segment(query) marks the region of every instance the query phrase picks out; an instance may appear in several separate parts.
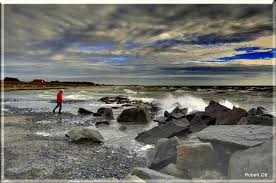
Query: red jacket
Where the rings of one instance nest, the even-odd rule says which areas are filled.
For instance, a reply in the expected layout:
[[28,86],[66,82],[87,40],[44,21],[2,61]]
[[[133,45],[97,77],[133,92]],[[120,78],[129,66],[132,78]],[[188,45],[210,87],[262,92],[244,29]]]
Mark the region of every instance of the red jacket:
[[57,103],[62,103],[62,96],[63,92],[61,91],[59,91],[57,95]]

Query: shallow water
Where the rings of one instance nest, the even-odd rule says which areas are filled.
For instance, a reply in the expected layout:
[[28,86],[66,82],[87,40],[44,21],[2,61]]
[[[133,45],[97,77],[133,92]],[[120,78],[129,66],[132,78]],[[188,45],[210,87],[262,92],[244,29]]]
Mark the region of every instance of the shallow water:
[[[210,100],[214,100],[230,108],[237,106],[248,110],[253,107],[262,106],[275,115],[275,107],[273,104],[273,87],[218,87],[182,87],[162,86],[158,87],[128,86],[96,86],[98,87],[83,89],[65,89],[64,96],[64,102],[62,111],[77,114],[78,108],[82,107],[90,110],[96,112],[99,107],[105,107],[122,106],[118,104],[106,104],[98,100],[105,96],[114,96],[123,95],[128,97],[131,99],[141,100],[145,102],[151,102],[158,103],[161,109],[157,115],[163,115],[164,111],[166,110],[170,111],[178,105],[188,108],[188,112],[196,110],[204,110]],[[51,112],[55,106],[55,99],[57,90],[21,90],[19,91],[13,91],[5,92],[5,107],[10,108],[18,108],[26,110],[26,113],[31,112]],[[119,131],[120,124],[113,120],[110,126],[98,128],[105,138],[105,144],[118,147],[121,146],[139,153],[143,154],[145,150],[152,146],[146,146],[134,140],[138,133],[151,128],[158,124],[154,122],[146,125],[128,125],[126,131]],[[38,131],[35,135],[45,136],[64,137],[64,134],[68,131],[62,131],[59,129],[54,129],[54,131]],[[117,109],[113,109],[114,116],[115,120],[124,107]],[[82,120],[70,121],[68,123],[80,123],[93,117],[89,116]],[[50,119],[43,119],[37,122],[38,124],[43,123],[50,123]]]

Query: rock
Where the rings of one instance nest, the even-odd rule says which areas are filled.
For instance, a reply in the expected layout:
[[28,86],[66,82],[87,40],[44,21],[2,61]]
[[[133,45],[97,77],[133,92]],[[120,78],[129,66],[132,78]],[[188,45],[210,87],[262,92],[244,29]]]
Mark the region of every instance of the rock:
[[169,175],[163,174],[159,172],[146,168],[137,167],[135,168],[134,168],[131,174],[131,175],[135,175],[140,178],[144,180],[151,180],[164,179],[162,180],[171,179],[175,179],[175,177]]
[[239,122],[241,118],[247,116],[248,114],[246,110],[239,108],[234,107],[232,110],[222,113],[217,115],[216,120],[216,124],[219,125],[235,125]]
[[195,177],[198,179],[215,179],[219,180],[226,179],[225,175],[222,173],[216,170],[205,170],[207,169],[203,170],[195,173],[197,174],[201,174],[200,175]]
[[103,142],[104,140],[104,138],[96,128],[89,127],[84,127],[80,128],[76,128],[72,130],[71,130],[67,133],[64,135],[73,141],[78,141],[84,139],[89,139],[96,142]]
[[272,151],[273,153],[272,147],[272,143],[271,141],[263,144],[259,146],[250,148],[246,150],[240,151],[233,153],[230,159],[228,169],[228,177],[232,179],[269,179],[271,180],[273,176],[273,166]]
[[148,144],[153,144],[157,142],[160,138],[168,138],[173,137],[173,136],[187,133],[187,130],[189,126],[189,123],[187,119],[185,118],[181,118],[183,119],[175,120],[171,121],[163,125],[161,125],[154,127],[151,129],[147,131],[139,133],[135,139],[140,142],[142,142]]
[[121,114],[118,116],[117,121],[120,122],[132,122],[143,123],[147,123],[151,121],[151,118],[148,109],[143,107],[139,107],[135,108],[131,108],[123,110]]
[[150,149],[150,155],[147,164],[148,167],[155,170],[159,170],[164,167],[170,163],[175,163],[176,161],[176,146],[179,145],[179,141],[177,137],[173,137],[169,139],[165,138],[162,138],[158,140],[156,145],[154,149]]
[[104,121],[97,121],[95,124],[96,127],[103,126],[109,126],[110,124],[110,122],[106,120],[102,120]]
[[158,122],[158,124],[164,124],[168,122],[168,118],[164,117],[156,117],[152,120],[155,122]]
[[170,115],[175,119],[179,119],[184,117],[187,113],[188,109],[187,108],[183,108],[181,109],[178,107],[176,107],[171,113]]
[[92,111],[87,110],[83,108],[79,108],[78,111],[79,114],[87,115],[94,114]]
[[230,111],[230,109],[216,102],[211,100],[209,103],[209,105],[205,108],[205,112],[209,113],[212,117],[216,117],[218,114],[223,113],[229,111]]
[[208,114],[209,113],[203,112],[197,112],[193,114],[193,116],[190,121],[190,130],[193,132],[197,132],[202,130],[208,126],[211,125],[215,125],[216,121],[216,119]]
[[273,118],[266,116],[258,115],[254,116],[256,115],[249,115],[246,117],[242,117],[238,123],[236,124],[239,125],[260,125],[269,126],[273,126]]
[[124,131],[128,128],[125,126],[120,126],[119,129],[120,131]]
[[149,110],[150,112],[154,112],[156,114],[161,108],[155,105],[151,106]]
[[130,182],[141,183],[146,183],[146,181],[142,179],[135,175],[132,175],[128,174],[125,178],[126,182]]
[[272,127],[267,126],[253,125],[216,125],[214,126],[210,126],[199,132],[196,135],[200,140],[205,141],[221,143],[221,144],[239,147],[243,148],[247,148],[262,144],[263,143],[272,139]]
[[94,116],[100,116],[106,118],[104,119],[109,119],[110,120],[114,119],[113,114],[113,113],[112,109],[108,108],[99,108],[97,112],[97,113],[94,114]]
[[185,179],[191,179],[191,176],[189,171],[187,170],[181,170],[176,167],[176,165],[171,163],[171,164],[168,165],[161,170],[159,171],[162,173],[170,175],[178,178]]
[[189,144],[182,144],[177,146],[177,152],[176,167],[179,169],[188,169],[201,167],[207,164],[207,163],[211,158],[214,151],[213,147],[211,143],[193,143]]
[[251,108],[248,112],[248,114],[253,115],[262,115],[269,114],[269,113],[265,108],[261,107],[256,107],[258,108]]
[[167,111],[164,112],[164,117],[170,118],[171,116],[169,112]]

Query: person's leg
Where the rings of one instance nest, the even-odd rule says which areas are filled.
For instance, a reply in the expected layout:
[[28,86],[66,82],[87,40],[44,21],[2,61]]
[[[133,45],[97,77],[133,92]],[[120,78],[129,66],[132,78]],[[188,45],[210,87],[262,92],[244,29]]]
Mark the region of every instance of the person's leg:
[[56,104],[58,105],[54,108],[53,112],[55,113],[55,110],[59,107],[59,103]]
[[60,103],[59,108],[59,113],[61,113],[62,103]]

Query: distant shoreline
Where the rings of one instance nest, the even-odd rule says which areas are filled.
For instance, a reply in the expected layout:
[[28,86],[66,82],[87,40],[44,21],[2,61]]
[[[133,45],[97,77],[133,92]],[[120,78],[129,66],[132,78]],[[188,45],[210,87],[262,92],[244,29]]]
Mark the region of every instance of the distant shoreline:
[[58,89],[79,88],[90,87],[94,87],[99,85],[97,84],[86,82],[47,82],[39,84],[37,83],[30,82],[14,81],[1,81],[1,89],[3,84],[3,87],[4,91],[8,91],[25,90],[39,90]]
[[[159,87],[173,87],[177,89],[178,88],[186,87],[192,89],[206,89],[210,88],[219,89],[223,89],[227,88],[229,89],[233,88],[238,89],[236,88],[241,89],[256,88],[256,90],[261,90],[265,91],[266,90],[270,90],[275,88],[276,87],[272,85],[270,86],[258,86],[254,85],[248,86],[226,86],[228,85],[222,86],[210,86],[208,85],[198,86],[172,85],[121,85],[101,84],[95,84],[91,82],[45,82],[40,84],[38,83],[29,82],[17,81],[1,81],[1,89],[3,84],[4,84],[4,88],[3,86],[4,91],[28,90],[40,90],[59,89],[84,88],[102,86],[117,86],[136,87],[140,87],[138,86],[145,87],[154,87],[152,88]],[[266,89],[262,89],[262,88],[266,88]]]

